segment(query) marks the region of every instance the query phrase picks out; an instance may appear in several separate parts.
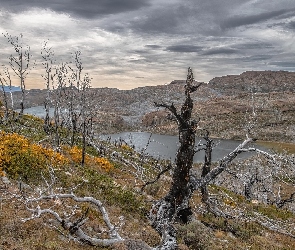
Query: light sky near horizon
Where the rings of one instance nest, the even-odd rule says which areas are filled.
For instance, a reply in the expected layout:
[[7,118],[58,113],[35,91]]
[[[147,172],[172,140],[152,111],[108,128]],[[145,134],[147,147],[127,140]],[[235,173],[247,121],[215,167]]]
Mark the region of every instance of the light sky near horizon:
[[[201,0],[85,0],[0,0],[0,33],[8,33],[15,37],[23,33],[23,43],[31,46],[32,59],[36,61],[36,68],[31,71],[26,80],[27,88],[44,88],[44,84],[40,52],[44,41],[48,40],[48,44],[54,51],[58,63],[70,60],[70,54],[80,49],[84,70],[93,78],[92,87],[106,87],[126,89],[150,85],[162,85],[176,79],[185,79],[188,66],[193,68],[195,80],[208,82],[212,77],[233,74],[239,74],[247,70],[280,70],[295,71],[295,0],[289,0],[211,0],[207,1]],[[0,63],[8,65],[8,56],[14,53],[13,49],[1,34],[0,39]]]

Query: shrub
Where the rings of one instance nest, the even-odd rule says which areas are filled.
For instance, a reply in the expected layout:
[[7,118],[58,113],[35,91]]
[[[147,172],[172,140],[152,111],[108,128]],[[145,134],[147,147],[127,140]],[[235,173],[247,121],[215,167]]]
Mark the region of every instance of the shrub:
[[68,163],[68,160],[61,154],[57,152],[50,148],[46,148],[39,145],[31,142],[25,137],[15,133],[7,133],[0,131],[0,169],[2,172],[5,171],[9,177],[15,179],[20,176],[27,180],[36,176],[36,174],[43,170],[47,169],[47,166],[60,167]]
[[[85,164],[87,165],[91,165],[98,166],[99,168],[104,170],[108,172],[109,171],[114,168],[113,164],[107,159],[102,157],[94,157],[87,154],[85,156]],[[64,151],[68,153],[73,164],[78,165],[81,163],[82,159],[82,149],[76,146],[74,146],[70,148],[68,147],[63,147]]]

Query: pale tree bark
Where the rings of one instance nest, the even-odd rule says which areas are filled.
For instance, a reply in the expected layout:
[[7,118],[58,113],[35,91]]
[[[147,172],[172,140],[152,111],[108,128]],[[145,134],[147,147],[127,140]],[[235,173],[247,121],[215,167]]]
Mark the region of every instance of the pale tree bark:
[[79,129],[79,119],[80,113],[79,108],[80,100],[80,94],[81,94],[80,90],[82,71],[83,70],[81,58],[81,53],[80,51],[76,51],[73,56],[74,63],[75,67],[73,67],[69,66],[70,71],[71,73],[69,90],[66,97],[68,101],[69,117],[71,132],[71,146],[74,146]]
[[[100,201],[92,197],[78,197],[72,193],[68,194],[56,193],[46,195],[42,195],[36,198],[26,198],[24,202],[25,202],[27,210],[31,212],[31,216],[22,220],[24,222],[38,218],[46,214],[50,215],[59,223],[61,227],[69,233],[69,237],[79,242],[94,246],[102,246],[104,247],[111,246],[124,240],[120,235],[117,230],[119,230],[111,222],[107,211],[103,205]],[[92,236],[88,234],[83,230],[83,226],[87,223],[87,211],[82,217],[78,219],[73,221],[72,217],[75,213],[73,205],[73,213],[67,216],[59,214],[53,207],[49,208],[41,209],[40,203],[44,203],[44,201],[52,201],[58,206],[62,201],[67,199],[71,199],[78,203],[89,203],[95,206],[95,207],[101,214],[104,222],[108,229],[107,231],[110,238],[105,239]]]
[[9,72],[7,68],[6,69],[5,67],[4,72],[5,70],[4,75],[0,73],[0,81],[3,95],[5,111],[4,119],[5,123],[8,119],[9,115],[9,111],[8,100],[7,93],[5,89],[5,87],[11,87],[11,80]]
[[54,131],[55,137],[54,135],[55,146],[58,151],[59,151],[61,143],[61,136],[60,131],[64,122],[64,120],[63,107],[62,102],[65,95],[66,94],[64,94],[67,81],[67,74],[68,72],[66,63],[63,63],[57,68],[56,73],[56,82],[57,80],[56,86],[54,92],[53,100],[54,112]]
[[50,132],[50,113],[49,115],[50,105],[52,101],[51,98],[51,90],[53,87],[54,81],[55,75],[56,77],[56,72],[53,67],[54,61],[54,52],[52,48],[48,47],[47,42],[45,42],[41,51],[41,55],[43,59],[44,60],[42,64],[43,64],[45,71],[45,75],[44,73],[43,77],[45,81],[45,85],[47,93],[46,96],[44,103],[45,111],[44,126],[44,130],[48,135]]
[[67,93],[68,104],[69,108],[69,117],[71,124],[70,126],[71,130],[71,147],[75,144],[77,135],[80,131],[82,138],[82,145],[81,166],[84,166],[85,162],[87,139],[87,137],[91,137],[92,129],[92,123],[95,110],[93,103],[94,96],[90,95],[91,83],[91,77],[87,73],[82,77],[83,65],[82,67],[81,52],[77,50],[74,54],[74,63],[75,67],[69,67],[71,71],[70,86],[69,93]]
[[25,49],[22,42],[23,36],[21,33],[19,37],[14,37],[7,33],[4,36],[12,46],[16,53],[16,57],[11,54],[9,58],[10,62],[9,63],[10,67],[17,77],[19,78],[21,91],[22,92],[20,106],[20,114],[22,115],[24,111],[24,104],[26,95],[25,92],[26,87],[25,84],[25,80],[29,72],[30,68],[30,64],[31,56],[30,47],[28,46],[27,45]]

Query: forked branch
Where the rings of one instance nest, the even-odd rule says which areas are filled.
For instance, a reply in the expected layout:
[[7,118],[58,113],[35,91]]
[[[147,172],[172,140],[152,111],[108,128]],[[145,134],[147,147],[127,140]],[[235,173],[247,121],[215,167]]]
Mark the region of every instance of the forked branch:
[[[111,222],[107,212],[101,201],[98,200],[92,197],[78,197],[73,194],[54,194],[50,195],[43,195],[37,198],[33,198],[25,199],[25,203],[27,208],[32,214],[30,218],[23,219],[24,222],[40,217],[45,214],[49,214],[53,216],[58,223],[73,237],[80,242],[86,243],[90,245],[97,246],[110,246],[116,243],[121,242],[124,240],[117,231],[117,229]],[[82,228],[88,219],[84,216],[76,221],[72,222],[68,216],[64,218],[57,212],[51,208],[42,209],[40,205],[31,208],[29,204],[42,202],[48,200],[53,200],[57,203],[66,199],[71,199],[78,203],[80,202],[89,203],[95,206],[99,210],[108,229],[109,239],[103,239],[89,236]]]

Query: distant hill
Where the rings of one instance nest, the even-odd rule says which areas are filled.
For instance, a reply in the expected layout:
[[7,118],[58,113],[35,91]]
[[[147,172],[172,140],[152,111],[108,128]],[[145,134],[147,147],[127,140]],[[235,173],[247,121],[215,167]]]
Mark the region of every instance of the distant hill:
[[295,92],[295,72],[281,71],[247,71],[239,75],[229,75],[220,77],[216,77],[209,81],[208,86],[219,92],[223,94],[230,95],[234,95],[243,92],[250,93],[251,89],[255,92],[263,93],[276,92]]
[[[244,128],[248,120],[247,115],[252,112],[254,104],[261,127],[256,129],[258,138],[266,140],[272,139],[278,141],[295,142],[294,126],[295,122],[295,72],[279,71],[248,71],[238,75],[231,75],[213,78],[208,84],[204,84],[191,96],[194,102],[193,116],[201,119],[200,126],[209,130],[212,136],[233,139],[241,139],[244,135]],[[163,109],[155,107],[154,102],[169,104],[173,103],[177,108],[183,103],[185,80],[174,80],[170,84],[141,87],[130,90],[121,90],[113,88],[91,88],[92,97],[90,101],[96,107],[98,114],[95,118],[99,123],[103,133],[122,131],[135,131],[139,130],[155,132],[165,134],[177,134],[177,124],[167,119],[168,112]],[[31,89],[26,91],[25,108],[43,106],[47,94],[46,90]],[[20,108],[21,92],[15,92],[13,96],[14,100],[14,108]],[[254,100],[251,93],[255,93]],[[110,122],[114,129],[111,130]]]
[[169,84],[183,84],[183,86],[186,82],[186,80],[174,80]]
[[[21,88],[19,87],[14,86],[8,87],[10,86],[4,86],[4,92],[14,92],[21,91]],[[0,91],[3,92],[3,88],[1,87],[0,86]]]

